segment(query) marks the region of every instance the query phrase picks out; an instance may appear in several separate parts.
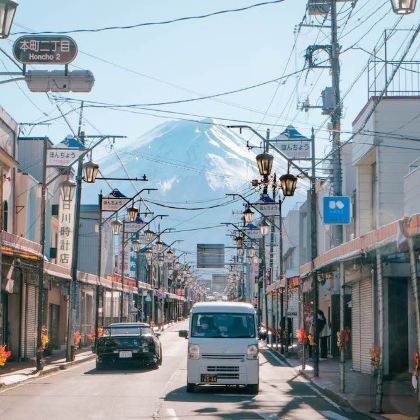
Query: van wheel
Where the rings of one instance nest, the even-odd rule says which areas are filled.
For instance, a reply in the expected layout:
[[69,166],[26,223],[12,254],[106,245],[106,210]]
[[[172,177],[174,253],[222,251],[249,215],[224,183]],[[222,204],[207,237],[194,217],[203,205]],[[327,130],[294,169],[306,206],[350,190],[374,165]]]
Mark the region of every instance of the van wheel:
[[249,392],[254,395],[257,395],[259,392],[259,383],[255,384],[249,385],[247,387]]
[[187,385],[186,389],[187,393],[193,393],[195,390],[195,384],[191,383],[187,383]]

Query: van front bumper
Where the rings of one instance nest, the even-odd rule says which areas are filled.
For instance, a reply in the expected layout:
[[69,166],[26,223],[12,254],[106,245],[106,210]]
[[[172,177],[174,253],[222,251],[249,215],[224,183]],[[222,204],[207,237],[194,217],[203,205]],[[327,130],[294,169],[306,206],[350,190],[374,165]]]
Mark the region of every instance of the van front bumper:
[[[259,363],[258,359],[254,360],[242,359],[229,360],[211,359],[204,359],[188,359],[187,366],[187,382],[198,385],[250,385],[259,383]],[[206,379],[214,379],[215,377],[216,381],[207,382]]]

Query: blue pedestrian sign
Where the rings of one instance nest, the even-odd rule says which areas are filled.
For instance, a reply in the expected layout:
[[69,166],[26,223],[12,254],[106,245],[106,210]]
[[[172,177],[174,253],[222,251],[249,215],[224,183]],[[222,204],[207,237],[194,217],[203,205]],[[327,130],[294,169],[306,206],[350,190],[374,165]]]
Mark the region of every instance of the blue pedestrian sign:
[[351,220],[351,201],[349,196],[335,196],[331,197],[323,197],[323,220],[324,224],[349,224]]

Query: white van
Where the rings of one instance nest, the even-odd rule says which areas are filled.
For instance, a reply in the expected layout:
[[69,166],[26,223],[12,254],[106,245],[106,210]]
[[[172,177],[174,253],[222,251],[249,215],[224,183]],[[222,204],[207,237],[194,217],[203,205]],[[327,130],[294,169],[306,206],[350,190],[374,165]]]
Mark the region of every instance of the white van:
[[259,357],[256,313],[254,308],[251,304],[241,303],[215,302],[207,302],[203,303],[196,303],[191,310],[188,337],[187,392],[193,392],[196,385],[246,385],[251,393],[257,394],[259,390]]

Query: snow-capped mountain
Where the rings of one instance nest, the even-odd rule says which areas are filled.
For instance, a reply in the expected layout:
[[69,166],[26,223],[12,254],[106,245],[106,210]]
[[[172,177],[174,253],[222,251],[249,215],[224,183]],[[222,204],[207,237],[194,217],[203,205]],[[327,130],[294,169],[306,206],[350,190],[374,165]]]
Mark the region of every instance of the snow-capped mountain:
[[[148,194],[144,193],[143,198],[150,201],[146,203],[156,214],[167,214],[171,216],[162,221],[162,227],[173,227],[177,230],[194,229],[198,227],[218,225],[238,218],[232,218],[232,210],[243,210],[241,199],[232,204],[226,205],[230,198],[226,197],[225,193],[241,193],[248,196],[252,192],[250,181],[259,175],[254,157],[259,150],[248,150],[244,139],[237,133],[225,128],[210,120],[198,122],[180,121],[163,123],[140,137],[122,145],[115,145],[99,160],[102,176],[141,178],[145,173],[150,182],[135,182],[137,189],[150,187],[159,189]],[[181,232],[165,235],[164,241],[169,243],[176,239],[184,239],[184,243],[178,247],[195,252],[196,243],[233,243],[226,236],[227,229],[222,227],[203,230]],[[133,196],[135,192],[131,183],[114,181],[108,186],[98,183],[92,188],[85,188],[84,202],[92,202],[96,200],[94,190],[108,194],[112,188],[119,188],[126,196]],[[194,208],[198,210],[180,210],[173,207]],[[259,197],[255,193],[249,198],[255,200]]]

